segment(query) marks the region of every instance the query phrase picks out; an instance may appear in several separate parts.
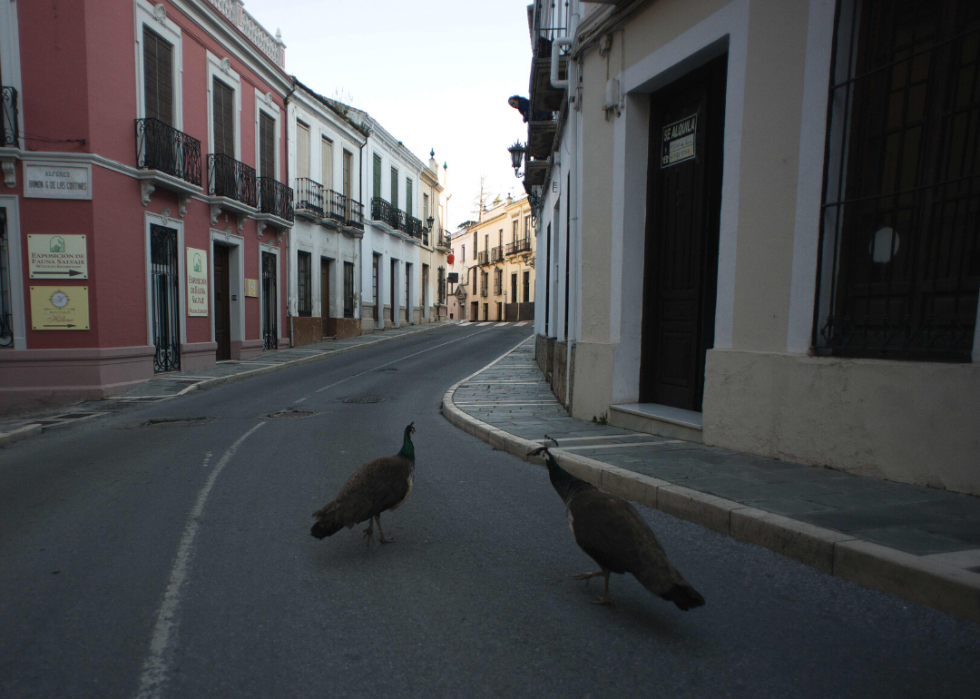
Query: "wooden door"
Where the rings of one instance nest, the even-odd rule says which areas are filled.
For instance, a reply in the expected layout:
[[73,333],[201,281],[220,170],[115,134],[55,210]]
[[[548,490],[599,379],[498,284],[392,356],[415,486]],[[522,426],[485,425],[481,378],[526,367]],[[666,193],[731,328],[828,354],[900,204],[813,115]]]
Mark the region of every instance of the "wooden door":
[[259,176],[275,178],[275,149],[276,121],[264,113],[260,113],[260,149],[259,172]]
[[321,308],[322,332],[325,337],[328,331],[327,324],[327,320],[332,317],[330,313],[331,306],[330,305],[330,260],[326,258],[321,258],[320,280],[321,294]]
[[706,350],[713,346],[723,145],[725,82],[727,57],[720,57],[651,96],[650,150],[649,155],[640,384],[640,401],[701,411]]
[[374,314],[373,318],[376,323],[382,318],[382,311],[381,307],[382,303],[380,298],[379,289],[379,272],[380,256],[374,254],[373,259],[372,278],[374,305]]
[[214,291],[215,307],[214,311],[215,333],[215,340],[217,344],[216,357],[218,361],[230,359],[230,282],[229,247],[215,244],[213,253],[214,275]]
[[397,260],[390,260],[390,275],[389,284],[391,316],[392,325],[397,324],[398,312],[398,303],[396,285]]

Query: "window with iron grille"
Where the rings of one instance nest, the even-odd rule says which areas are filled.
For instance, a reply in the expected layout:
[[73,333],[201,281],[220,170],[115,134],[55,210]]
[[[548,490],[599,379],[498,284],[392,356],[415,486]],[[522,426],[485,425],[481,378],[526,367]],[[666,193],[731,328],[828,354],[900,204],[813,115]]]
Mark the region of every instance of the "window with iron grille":
[[312,300],[311,253],[307,252],[298,252],[298,262],[297,266],[298,280],[298,316],[309,317],[312,315]]
[[970,0],[840,0],[835,33],[828,116],[819,270],[813,343],[818,354],[969,362],[973,343],[980,274],[980,3]]
[[6,209],[0,209],[0,348],[14,347],[13,331],[13,322],[8,243],[6,220]]
[[445,269],[440,267],[437,271],[437,282],[438,304],[442,305],[446,304],[447,295],[446,294],[446,276]]
[[344,318],[354,318],[354,264],[350,262],[344,262]]

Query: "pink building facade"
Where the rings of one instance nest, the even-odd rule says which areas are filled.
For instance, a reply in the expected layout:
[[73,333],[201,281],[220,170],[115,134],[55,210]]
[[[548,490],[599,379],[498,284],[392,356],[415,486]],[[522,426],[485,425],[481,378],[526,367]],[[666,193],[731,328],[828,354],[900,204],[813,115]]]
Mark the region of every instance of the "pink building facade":
[[0,4],[0,73],[3,89],[0,279],[0,412],[25,410],[41,405],[111,395],[164,371],[193,371],[224,359],[245,359],[289,344],[286,312],[287,242],[293,219],[292,191],[287,183],[286,103],[293,83],[284,71],[284,45],[249,17],[239,0],[80,0],[58,3],[6,0]]

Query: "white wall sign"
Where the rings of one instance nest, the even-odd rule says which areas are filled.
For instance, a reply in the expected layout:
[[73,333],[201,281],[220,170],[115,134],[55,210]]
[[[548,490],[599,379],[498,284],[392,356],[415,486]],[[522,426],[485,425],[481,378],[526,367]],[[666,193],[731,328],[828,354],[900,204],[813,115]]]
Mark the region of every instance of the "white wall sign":
[[87,200],[92,200],[91,177],[91,166],[57,163],[36,163],[24,162],[24,177],[25,183],[24,196],[30,198],[41,198]]
[[661,168],[668,167],[695,157],[695,142],[697,118],[697,113],[684,119],[663,127],[663,138]]
[[187,287],[187,315],[191,317],[207,317],[209,312],[208,299],[208,266],[207,251],[188,247],[186,251],[187,259],[186,267]]
[[28,236],[29,266],[30,279],[87,279],[86,235],[32,234]]

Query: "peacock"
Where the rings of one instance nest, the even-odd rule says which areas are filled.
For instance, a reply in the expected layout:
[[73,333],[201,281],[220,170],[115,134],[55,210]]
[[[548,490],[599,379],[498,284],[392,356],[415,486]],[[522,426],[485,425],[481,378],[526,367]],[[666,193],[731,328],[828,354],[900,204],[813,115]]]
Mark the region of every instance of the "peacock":
[[565,503],[567,520],[577,545],[601,567],[600,571],[574,575],[574,579],[587,581],[594,577],[603,576],[605,580],[604,594],[593,602],[604,605],[613,604],[609,595],[609,577],[612,572],[622,574],[629,572],[651,593],[671,602],[684,611],[704,605],[706,601],[681,575],[670,563],[661,545],[647,524],[628,501],[599,489],[563,470],[546,445],[530,452],[529,457],[543,454],[552,485]]
[[408,498],[413,486],[415,454],[411,436],[415,431],[414,422],[405,427],[402,448],[396,455],[378,458],[363,464],[350,476],[333,501],[311,515],[317,519],[311,529],[311,535],[319,539],[332,535],[344,527],[350,528],[364,521],[370,521],[363,535],[369,548],[373,542],[373,526],[377,523],[381,544],[392,543],[394,539],[385,537],[380,522],[380,513],[396,509]]

